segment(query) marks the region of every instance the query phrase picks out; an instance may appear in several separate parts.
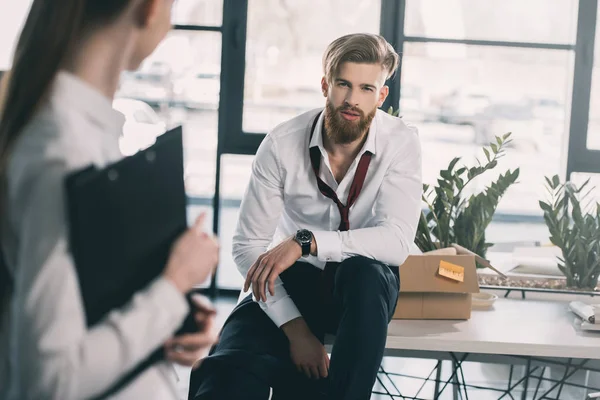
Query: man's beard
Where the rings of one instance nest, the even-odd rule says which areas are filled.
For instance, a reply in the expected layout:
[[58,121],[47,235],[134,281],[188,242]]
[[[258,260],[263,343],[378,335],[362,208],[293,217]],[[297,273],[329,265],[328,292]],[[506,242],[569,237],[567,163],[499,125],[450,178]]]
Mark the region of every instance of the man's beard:
[[[327,99],[327,109],[325,115],[325,128],[328,138],[337,144],[348,144],[353,142],[360,138],[370,127],[372,121],[377,111],[377,106],[366,117],[362,110],[357,107],[352,107],[347,104],[335,108],[331,102]],[[360,115],[359,121],[354,121],[346,120],[341,114],[342,111],[349,111]]]

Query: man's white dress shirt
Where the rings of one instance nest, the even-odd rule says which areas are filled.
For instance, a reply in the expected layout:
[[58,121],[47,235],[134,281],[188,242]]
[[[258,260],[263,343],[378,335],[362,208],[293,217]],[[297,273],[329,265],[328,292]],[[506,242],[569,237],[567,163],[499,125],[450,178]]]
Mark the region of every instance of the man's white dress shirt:
[[[337,183],[332,173],[327,153],[323,146],[322,131],[324,112],[320,116],[311,140],[311,127],[321,109],[308,112],[278,126],[267,135],[258,150],[253,163],[251,178],[241,206],[238,224],[233,241],[233,257],[243,277],[261,254],[295,234],[298,229],[307,229],[313,232],[318,248],[318,257],[309,256],[304,260],[322,269],[327,262],[339,262],[356,255],[365,256],[390,265],[401,265],[410,252],[419,218],[422,187],[420,145],[416,128],[407,126],[402,120],[378,110],[369,130],[366,142],[341,182]],[[322,156],[320,178],[335,191],[341,202],[345,204],[360,158],[365,151],[370,151],[373,155],[361,193],[349,212],[350,231],[339,232],[340,216],[337,205],[319,191],[310,160],[309,147],[319,147]],[[275,285],[275,295],[271,296],[267,290],[267,303],[259,302],[262,308],[278,327],[301,315],[278,278]]]

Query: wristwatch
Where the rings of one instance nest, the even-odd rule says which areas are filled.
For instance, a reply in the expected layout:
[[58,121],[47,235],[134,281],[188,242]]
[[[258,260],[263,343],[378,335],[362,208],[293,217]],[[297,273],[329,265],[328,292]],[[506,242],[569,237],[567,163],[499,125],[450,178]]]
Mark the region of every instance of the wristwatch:
[[301,246],[302,250],[302,256],[307,257],[310,253],[313,237],[312,233],[309,230],[303,229],[297,231],[293,239]]

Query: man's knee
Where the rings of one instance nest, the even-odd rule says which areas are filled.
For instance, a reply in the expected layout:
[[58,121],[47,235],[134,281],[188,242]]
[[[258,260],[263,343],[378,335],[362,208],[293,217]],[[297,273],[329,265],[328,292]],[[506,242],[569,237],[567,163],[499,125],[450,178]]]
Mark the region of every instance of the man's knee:
[[386,264],[364,257],[353,257],[341,263],[336,274],[334,293],[342,308],[357,316],[363,315],[367,317],[380,315],[389,320],[394,312],[399,293],[399,277]]
[[339,266],[336,275],[336,286],[339,284],[352,290],[358,290],[362,291],[367,290],[372,292],[381,289],[387,289],[388,285],[396,286],[398,282],[390,268],[386,265],[378,261],[362,256],[356,256],[343,261]]
[[190,385],[189,400],[219,400],[223,399],[240,400],[267,400],[270,395],[270,388],[268,384],[251,372],[231,365],[225,365],[217,360],[207,358],[196,371],[192,372]]

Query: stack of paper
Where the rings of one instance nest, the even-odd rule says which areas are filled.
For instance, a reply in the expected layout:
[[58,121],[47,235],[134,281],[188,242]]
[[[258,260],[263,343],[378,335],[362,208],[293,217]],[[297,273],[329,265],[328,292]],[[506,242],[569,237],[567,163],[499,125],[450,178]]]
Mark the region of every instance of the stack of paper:
[[583,320],[581,325],[582,329],[593,330],[600,330],[600,308],[596,305],[592,305],[578,301],[573,301],[569,303],[569,309],[575,314]]
[[558,258],[561,254],[560,248],[553,246],[548,246],[546,247],[516,247],[513,252],[513,257],[516,267],[510,271],[513,273],[542,275],[547,276],[563,276],[558,267]]

